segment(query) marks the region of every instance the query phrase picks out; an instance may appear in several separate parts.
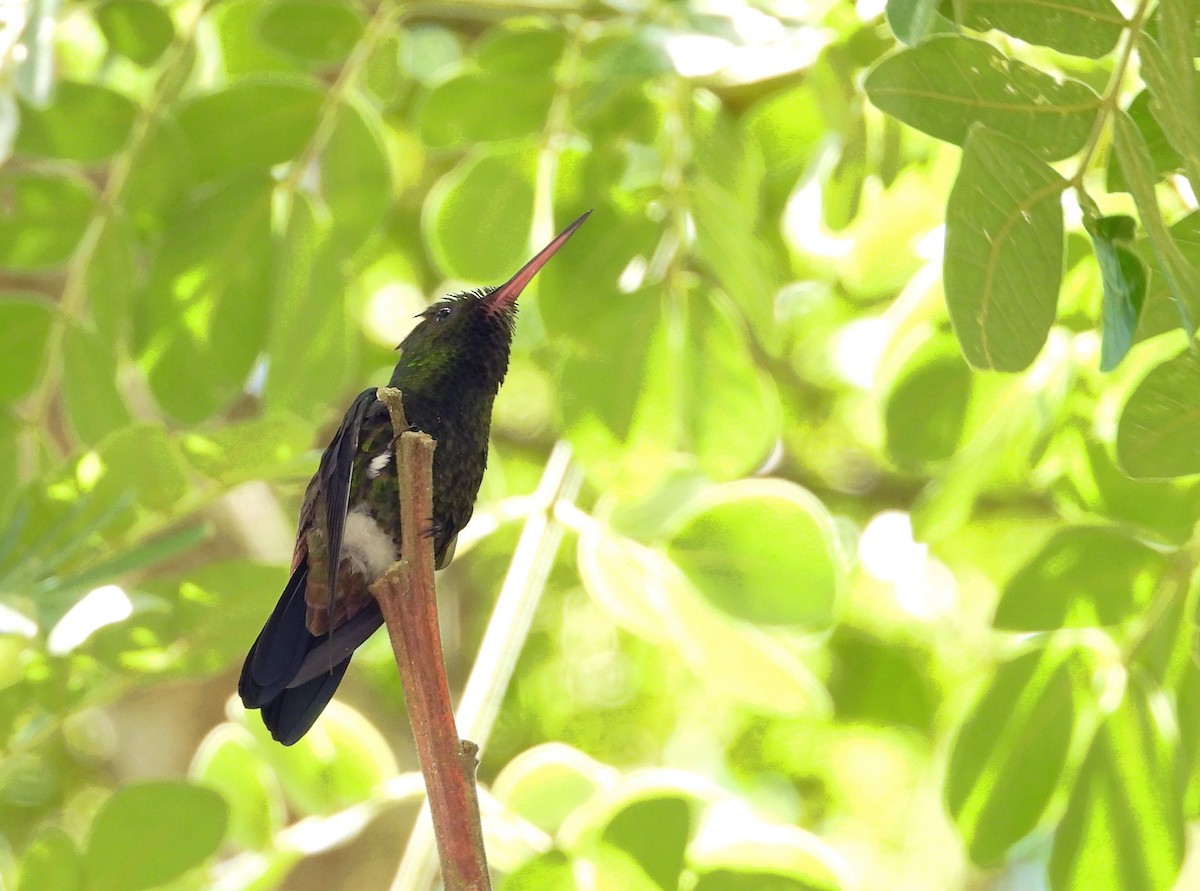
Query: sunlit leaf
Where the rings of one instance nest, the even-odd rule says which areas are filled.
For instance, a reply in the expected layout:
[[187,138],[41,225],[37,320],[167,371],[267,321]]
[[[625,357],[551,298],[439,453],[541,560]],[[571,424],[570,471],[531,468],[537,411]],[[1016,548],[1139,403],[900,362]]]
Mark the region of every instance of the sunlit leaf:
[[1135,682],[1130,686],[1120,706],[1104,718],[1074,782],[1064,816],[1055,836],[1049,863],[1049,875],[1051,891],[1078,891],[1117,884],[1124,891],[1164,891],[1173,887],[1183,861],[1185,826],[1182,811],[1182,792],[1175,767],[1171,729],[1163,727],[1148,694]]
[[257,850],[267,848],[282,825],[284,814],[283,798],[273,774],[258,756],[252,736],[245,729],[231,724],[222,724],[212,730],[201,743],[194,757],[189,773],[191,780],[220,793],[229,806],[228,839],[241,846]]
[[1113,626],[1138,614],[1149,602],[1163,568],[1162,559],[1154,550],[1117,530],[1103,527],[1066,529],[1055,536],[1005,586],[995,619],[995,625],[1006,630],[1051,631],[1061,627]]
[[669,642],[714,691],[731,697],[747,706],[771,714],[797,714],[828,709],[827,694],[803,663],[765,634],[729,619],[707,604],[679,569],[662,554],[597,527],[580,537],[579,560],[581,577],[590,594],[624,624],[651,641]]
[[587,800],[603,785],[614,778],[613,771],[579,751],[561,743],[548,743],[523,752],[507,764],[497,776],[491,787],[492,794],[508,808],[547,832],[554,832],[566,816]]
[[267,376],[263,391],[263,401],[271,410],[293,412],[303,416],[319,413],[345,393],[356,364],[357,350],[343,299],[344,283],[330,243],[329,230],[318,221],[306,200],[299,196],[294,204],[286,235],[280,245],[280,259],[274,270],[274,315],[267,341],[268,357]]
[[785,624],[811,630],[825,628],[832,620],[842,574],[831,517],[818,500],[800,487],[777,480],[756,480],[728,484],[705,491],[670,541],[668,553],[709,601],[735,617],[763,624]]
[[946,803],[968,846],[972,861],[985,866],[999,862],[1010,848],[1035,828],[1045,811],[1060,780],[1070,746],[1074,724],[1075,695],[1072,660],[1036,650],[1002,664],[961,727],[951,753],[946,780]]
[[270,228],[270,182],[256,177],[229,181],[179,210],[148,274],[136,338],[142,364],[156,398],[168,413],[184,421],[196,422],[220,410],[242,390],[261,346],[268,317],[268,300],[273,261]]
[[946,298],[954,328],[967,360],[976,367],[1007,371],[1020,371],[1029,365],[1041,349],[1054,318],[1062,272],[1063,230],[1061,195],[1068,183],[1019,143],[982,128],[974,128],[965,142],[961,167],[947,205],[944,280]]
[[1023,147],[1043,160],[1059,160],[1081,150],[1091,130],[1100,100],[1090,88],[1074,80],[1059,80],[1038,69],[1006,57],[987,43],[958,36],[936,36],[918,45],[885,58],[870,71],[864,84],[868,96],[879,109],[930,135],[963,146],[973,124],[980,124],[1020,141]]

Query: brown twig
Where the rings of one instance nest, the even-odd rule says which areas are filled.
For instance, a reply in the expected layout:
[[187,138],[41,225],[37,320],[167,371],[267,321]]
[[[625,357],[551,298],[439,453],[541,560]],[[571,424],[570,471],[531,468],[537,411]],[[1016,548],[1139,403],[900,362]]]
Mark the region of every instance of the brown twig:
[[444,667],[437,614],[432,537],[427,532],[432,519],[432,461],[435,443],[426,433],[409,430],[398,389],[380,388],[376,396],[387,405],[396,437],[395,447],[401,522],[401,558],[369,587],[380,605],[397,660],[417,750],[425,780],[446,891],[490,891],[475,781],[477,745],[458,738]]

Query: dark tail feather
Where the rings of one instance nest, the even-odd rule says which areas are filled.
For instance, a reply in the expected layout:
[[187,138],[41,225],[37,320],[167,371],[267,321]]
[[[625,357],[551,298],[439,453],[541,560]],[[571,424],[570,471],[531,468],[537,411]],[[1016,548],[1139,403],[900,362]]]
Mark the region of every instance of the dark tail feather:
[[294,688],[284,690],[262,709],[263,721],[275,740],[288,747],[307,733],[333,696],[347,669],[350,661],[348,657],[330,671]]
[[306,622],[305,588],[307,577],[307,562],[301,562],[295,569],[274,610],[268,619],[246,658],[239,681],[238,690],[244,705],[251,709],[262,709],[263,720],[275,740],[290,746],[307,732],[333,695],[349,664],[349,651],[337,665],[327,661],[324,670],[319,673],[309,671],[309,679],[290,689],[311,651],[320,647],[327,639],[309,634]]

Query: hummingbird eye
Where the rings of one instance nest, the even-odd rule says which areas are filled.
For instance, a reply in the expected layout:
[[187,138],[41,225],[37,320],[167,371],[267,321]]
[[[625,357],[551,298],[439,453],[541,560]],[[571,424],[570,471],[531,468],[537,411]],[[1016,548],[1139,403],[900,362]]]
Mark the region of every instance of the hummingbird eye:
[[441,321],[448,317],[451,314],[452,310],[449,306],[443,306],[437,310],[434,317],[437,321]]

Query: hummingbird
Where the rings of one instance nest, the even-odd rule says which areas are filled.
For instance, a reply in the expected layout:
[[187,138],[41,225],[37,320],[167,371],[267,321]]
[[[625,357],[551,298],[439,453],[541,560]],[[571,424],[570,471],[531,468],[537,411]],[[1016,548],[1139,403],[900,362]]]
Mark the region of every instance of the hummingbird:
[[[372,387],[356,396],[322,456],[302,502],[290,577],[277,604],[246,657],[237,689],[246,708],[261,710],[264,723],[278,743],[291,746],[309,730],[333,696],[347,669],[353,652],[383,624],[381,610],[368,588],[399,556],[400,526],[393,432],[389,414]],[[470,519],[486,465],[493,402],[507,371],[519,295],[540,269],[562,247],[591,212],[578,217],[503,285],[452,295],[434,303],[418,316],[421,320],[398,347],[399,357],[388,385],[400,390],[409,427],[429,434],[436,442],[432,471],[433,515],[429,529],[438,570],[450,563],[458,533]]]

